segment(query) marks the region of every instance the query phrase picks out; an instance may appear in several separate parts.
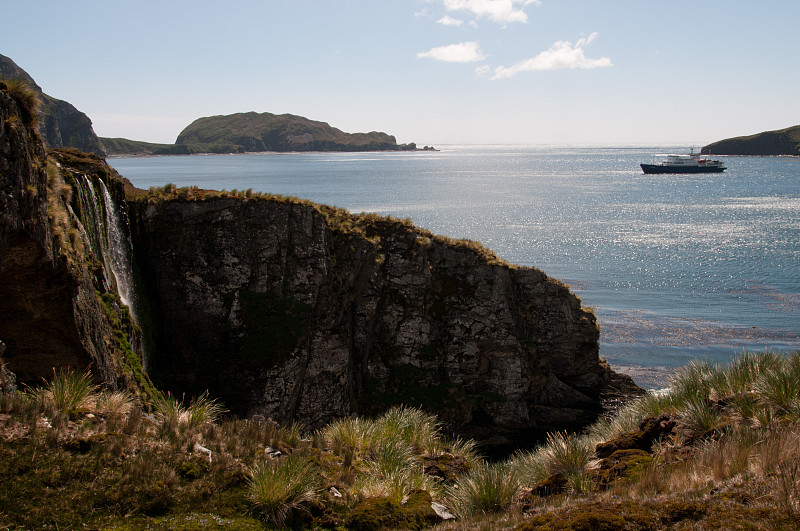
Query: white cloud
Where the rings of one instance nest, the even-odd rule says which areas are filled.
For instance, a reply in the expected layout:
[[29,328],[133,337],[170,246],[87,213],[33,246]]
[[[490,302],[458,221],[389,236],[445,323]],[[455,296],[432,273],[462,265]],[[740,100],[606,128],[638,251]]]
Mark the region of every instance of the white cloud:
[[552,45],[550,49],[546,50],[531,58],[516,63],[509,67],[500,66],[496,68],[492,79],[510,78],[522,72],[580,68],[587,69],[612,66],[611,60],[606,57],[595,59],[587,58],[584,53],[584,48],[596,38],[596,32],[584,38],[579,39],[574,46],[568,41],[558,41]]
[[528,18],[523,7],[532,4],[540,5],[540,0],[442,0],[445,8],[449,11],[468,11],[479,17],[487,16],[492,20],[499,23],[522,22],[527,22]]
[[482,61],[485,58],[480,50],[477,42],[465,42],[461,43],[431,48],[426,52],[421,52],[417,54],[417,58],[428,58],[440,61],[462,63]]
[[475,69],[475,75],[479,77],[488,77],[491,73],[491,67],[487,65],[481,65]]
[[437,23],[446,26],[450,26],[459,27],[463,24],[463,20],[453,18],[449,16],[445,15],[445,16],[438,20]]

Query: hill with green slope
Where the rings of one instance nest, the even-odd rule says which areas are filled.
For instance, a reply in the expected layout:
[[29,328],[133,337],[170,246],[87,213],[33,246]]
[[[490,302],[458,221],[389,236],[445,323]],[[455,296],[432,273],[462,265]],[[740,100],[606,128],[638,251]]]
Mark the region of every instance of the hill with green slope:
[[107,153],[119,156],[125,156],[148,155],[156,154],[161,150],[167,150],[174,147],[172,144],[162,144],[131,140],[123,138],[111,138],[101,137],[100,140]]
[[394,136],[380,132],[358,133],[346,133],[323,122],[311,120],[297,115],[249,112],[200,118],[196,120],[182,131],[176,141],[176,145],[236,146],[238,151],[275,151],[279,152],[298,151],[359,151],[412,150],[417,149],[415,144],[398,145]]
[[772,156],[783,155],[800,156],[800,125],[779,130],[767,131],[752,135],[731,138],[712,143],[702,148],[701,154],[730,155],[753,155]]
[[[112,156],[155,155],[171,155],[209,153],[280,152],[337,151],[341,152],[368,151],[414,151],[418,149],[415,143],[397,144],[395,137],[382,132],[356,133],[346,133],[326,123],[295,115],[248,112],[199,118],[186,127],[179,135],[175,144],[158,144],[118,138],[101,138],[102,142],[108,154]],[[435,150],[426,145],[422,150]]]

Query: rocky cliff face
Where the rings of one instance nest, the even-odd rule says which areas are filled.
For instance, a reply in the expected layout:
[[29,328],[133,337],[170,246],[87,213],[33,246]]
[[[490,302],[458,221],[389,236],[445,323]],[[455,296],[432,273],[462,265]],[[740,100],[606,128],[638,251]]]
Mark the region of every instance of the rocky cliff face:
[[[0,81],[0,341],[5,347],[2,357],[4,368],[14,374],[17,383],[36,384],[60,368],[91,369],[98,380],[114,388],[121,386],[138,389],[134,372],[136,361],[135,348],[130,346],[135,335],[129,319],[125,319],[126,311],[108,280],[110,274],[95,257],[79,213],[88,206],[81,203],[76,176],[99,183],[104,178],[119,198],[123,193],[121,181],[114,187],[110,171],[101,160],[82,153],[59,152],[48,158],[36,127],[35,97],[30,92],[21,94]],[[88,156],[89,167],[81,169],[79,161]],[[128,343],[127,353],[122,345],[123,341]]]
[[446,240],[405,222],[371,216],[354,216],[336,209],[278,198],[194,197],[184,189],[181,199],[165,200],[154,197],[129,202],[135,254],[146,285],[155,340],[151,369],[156,379],[171,390],[198,393],[208,389],[237,414],[262,414],[283,421],[300,420],[314,427],[337,416],[374,413],[393,404],[419,405],[438,413],[441,419],[462,433],[487,439],[490,435],[523,435],[535,429],[583,425],[595,417],[599,408],[598,396],[607,376],[598,359],[598,331],[594,317],[566,287],[534,269],[509,266],[475,243]]
[[0,55],[0,78],[13,79],[22,79],[37,92],[42,102],[40,112],[39,131],[46,145],[51,148],[72,147],[101,156],[105,156],[105,151],[92,127],[92,123],[88,116],[66,101],[60,100],[45,94],[29,74],[8,57]]

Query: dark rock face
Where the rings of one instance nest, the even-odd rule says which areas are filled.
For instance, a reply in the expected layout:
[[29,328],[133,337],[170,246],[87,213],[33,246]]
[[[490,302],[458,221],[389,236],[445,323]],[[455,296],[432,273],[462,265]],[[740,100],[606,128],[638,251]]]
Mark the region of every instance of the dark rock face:
[[111,326],[96,294],[95,277],[103,273],[90,273],[86,265],[91,262],[84,250],[89,246],[84,240],[70,203],[72,188],[63,179],[63,171],[68,171],[47,158],[43,144],[22,106],[4,83],[0,82],[0,339],[7,347],[2,355],[6,370],[15,373],[17,384],[39,384],[42,378],[52,377],[54,368],[71,367],[80,371],[90,367],[97,378],[113,388],[124,380],[114,351]]
[[536,269],[509,267],[475,244],[447,241],[403,222],[368,216],[355,216],[323,207],[284,200],[220,198],[192,201],[129,202],[135,253],[147,290],[155,342],[151,367],[155,379],[175,391],[198,393],[208,389],[236,413],[265,415],[281,421],[299,420],[315,427],[337,416],[376,413],[394,404],[421,405],[462,433],[482,438],[518,436],[528,430],[585,425],[599,412],[599,393],[608,376],[598,360],[598,332],[594,317],[567,288]]
[[105,156],[105,152],[97,136],[93,130],[91,121],[87,115],[77,109],[71,104],[44,94],[40,86],[36,84],[32,77],[9,58],[0,54],[0,76],[9,79],[21,78],[37,91],[42,101],[40,117],[39,131],[47,147],[55,148],[62,147],[72,147],[101,156]]

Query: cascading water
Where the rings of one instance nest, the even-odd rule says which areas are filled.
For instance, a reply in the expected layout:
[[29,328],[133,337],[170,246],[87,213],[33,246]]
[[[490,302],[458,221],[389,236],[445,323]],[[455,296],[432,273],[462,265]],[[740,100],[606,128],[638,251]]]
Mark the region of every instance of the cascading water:
[[[139,322],[137,313],[131,263],[132,249],[122,217],[102,179],[97,179],[99,186],[99,193],[90,177],[82,174],[76,174],[76,181],[81,204],[81,222],[94,255],[103,263],[104,274],[109,290],[116,290],[122,303],[127,306],[134,321]],[[145,371],[147,368],[147,354],[144,358]]]
[[110,262],[118,293],[122,302],[128,306],[135,319],[136,315],[134,304],[135,293],[132,280],[131,249],[129,240],[126,235],[119,211],[116,207],[106,186],[101,179],[100,183],[104,200],[106,224],[107,251],[110,257]]

